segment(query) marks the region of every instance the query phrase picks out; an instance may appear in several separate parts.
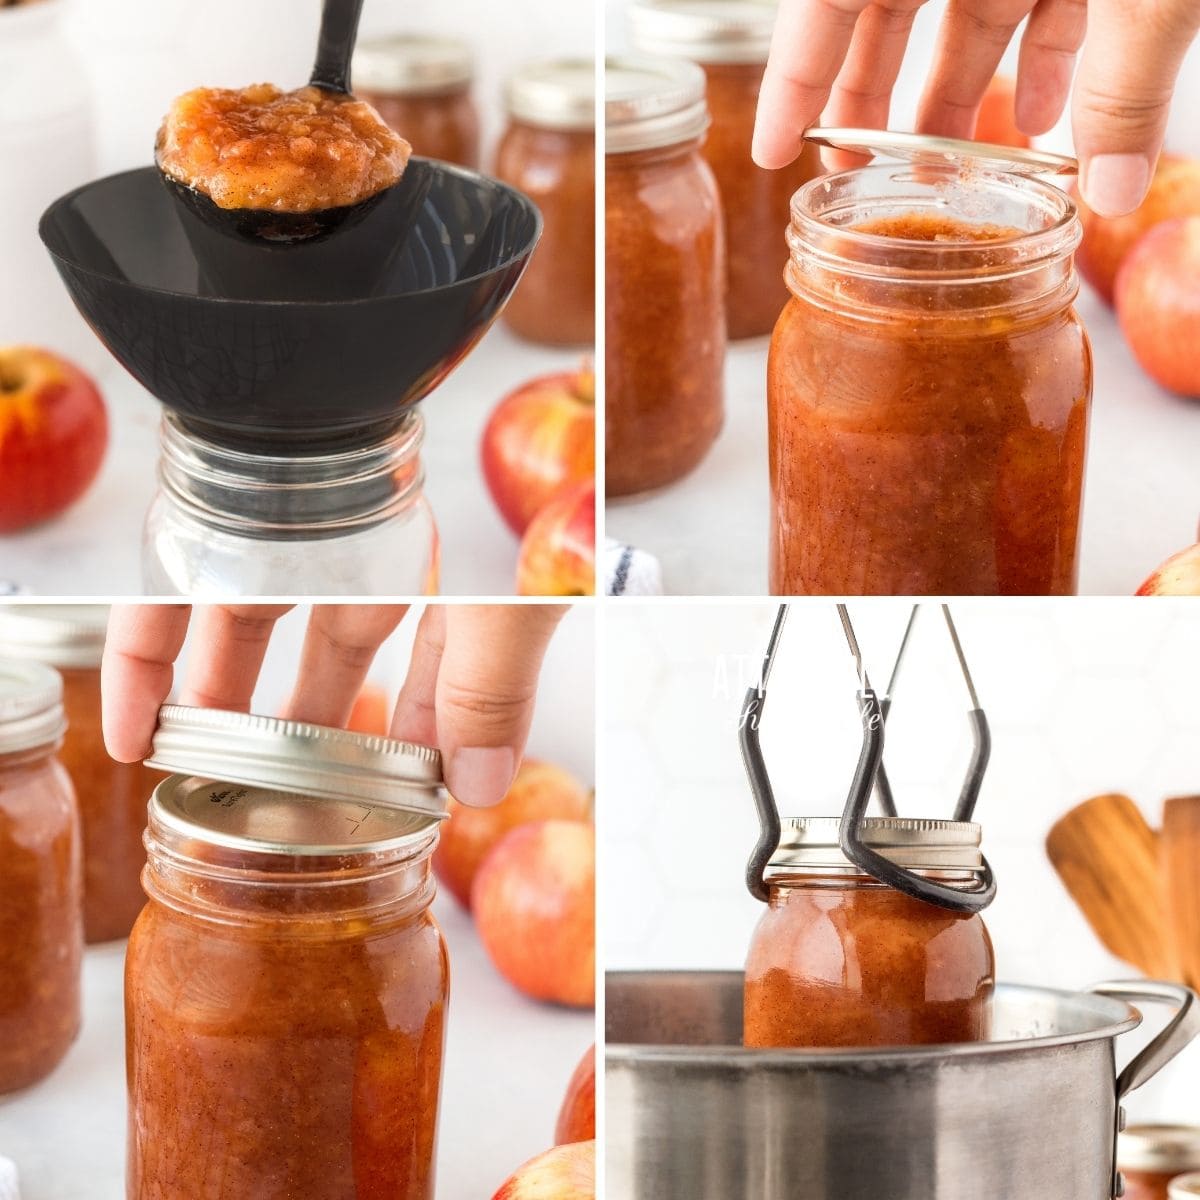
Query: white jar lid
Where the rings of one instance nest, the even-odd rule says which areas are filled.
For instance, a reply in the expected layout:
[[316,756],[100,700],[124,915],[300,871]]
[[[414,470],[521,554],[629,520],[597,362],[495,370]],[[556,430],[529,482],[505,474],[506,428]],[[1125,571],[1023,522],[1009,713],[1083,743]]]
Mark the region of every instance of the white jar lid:
[[638,51],[648,54],[686,57],[700,63],[766,63],[778,8],[778,0],[635,0],[628,9],[632,42]]
[[679,144],[702,136],[708,127],[709,117],[706,99],[706,79],[701,68],[686,60],[630,56],[606,59],[605,84],[606,154],[627,153]]
[[352,63],[352,81],[356,89],[399,95],[433,94],[470,85],[474,77],[474,57],[470,46],[461,39],[404,33],[388,37],[361,41],[356,47]]
[[52,605],[48,604],[8,604],[0,607],[0,657],[38,661],[60,669],[88,669],[100,667],[110,607],[100,604]]
[[37,662],[0,658],[0,755],[18,753],[44,746],[57,746],[66,730],[62,698],[62,679],[54,669]]
[[506,90],[506,105],[511,116],[522,122],[540,127],[572,131],[589,131],[596,127],[596,64],[588,60],[563,59],[529,64],[510,77]]

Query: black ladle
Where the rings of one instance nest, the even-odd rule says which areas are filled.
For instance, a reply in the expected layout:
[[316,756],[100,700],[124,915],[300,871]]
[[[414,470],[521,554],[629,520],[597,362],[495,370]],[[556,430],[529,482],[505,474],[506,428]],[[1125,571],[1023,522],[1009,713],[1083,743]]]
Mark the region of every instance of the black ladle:
[[[235,237],[286,244],[307,242],[326,237],[338,229],[348,227],[361,221],[392,188],[387,188],[355,204],[314,211],[293,213],[264,209],[228,209],[220,207],[206,194],[191,186],[179,182],[163,172],[156,148],[155,160],[166,188],[177,200],[211,227]],[[324,0],[315,64],[310,77],[310,86],[350,97],[350,69],[364,0]]]

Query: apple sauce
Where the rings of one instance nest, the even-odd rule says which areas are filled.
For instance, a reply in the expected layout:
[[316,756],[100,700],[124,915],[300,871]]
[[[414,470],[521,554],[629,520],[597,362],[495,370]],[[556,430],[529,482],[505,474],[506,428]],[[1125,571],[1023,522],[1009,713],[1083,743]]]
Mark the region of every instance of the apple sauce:
[[300,213],[320,211],[359,204],[398,182],[411,154],[411,146],[385,123],[369,103],[310,85],[287,93],[272,84],[258,84],[242,89],[197,88],[176,99],[159,131],[156,146],[157,163],[167,177],[207,195],[219,208]]

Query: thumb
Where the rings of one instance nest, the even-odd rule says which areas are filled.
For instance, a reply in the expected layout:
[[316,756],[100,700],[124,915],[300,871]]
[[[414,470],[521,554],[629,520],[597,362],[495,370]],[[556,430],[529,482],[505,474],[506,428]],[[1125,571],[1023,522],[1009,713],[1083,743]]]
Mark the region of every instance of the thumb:
[[1074,91],[1072,114],[1076,152],[1080,162],[1080,190],[1086,204],[1101,216],[1114,217],[1133,211],[1146,196],[1163,140],[1170,101],[1185,53],[1200,24],[1200,5],[1194,0],[1094,0],[1089,6],[1088,31]]
[[533,716],[539,672],[551,637],[567,606],[536,604],[504,605],[451,605],[445,607],[445,642],[438,673],[435,702],[438,743],[442,753],[446,787],[462,803],[484,807],[500,801],[512,783],[523,752]]

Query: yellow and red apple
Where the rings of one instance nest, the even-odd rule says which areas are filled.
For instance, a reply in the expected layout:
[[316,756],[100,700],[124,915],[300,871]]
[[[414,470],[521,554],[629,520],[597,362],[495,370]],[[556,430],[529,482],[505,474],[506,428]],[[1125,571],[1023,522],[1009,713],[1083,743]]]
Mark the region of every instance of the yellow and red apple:
[[594,1043],[579,1062],[571,1078],[556,1122],[555,1143],[559,1145],[595,1139],[595,1093],[596,1049]]
[[1167,596],[1200,596],[1200,542],[1167,559],[1146,579],[1136,592],[1138,596],[1162,595]]
[[595,1200],[595,1140],[589,1140],[556,1147],[527,1162],[512,1175],[493,1196],[493,1200]]
[[1015,115],[1015,81],[1011,76],[997,75],[991,80],[981,101],[973,137],[979,142],[1023,148],[1028,148],[1031,144],[1030,138],[1017,127]]
[[522,539],[517,566],[517,591],[519,595],[566,596],[592,595],[595,591],[595,486],[592,480],[567,486],[539,512]]

